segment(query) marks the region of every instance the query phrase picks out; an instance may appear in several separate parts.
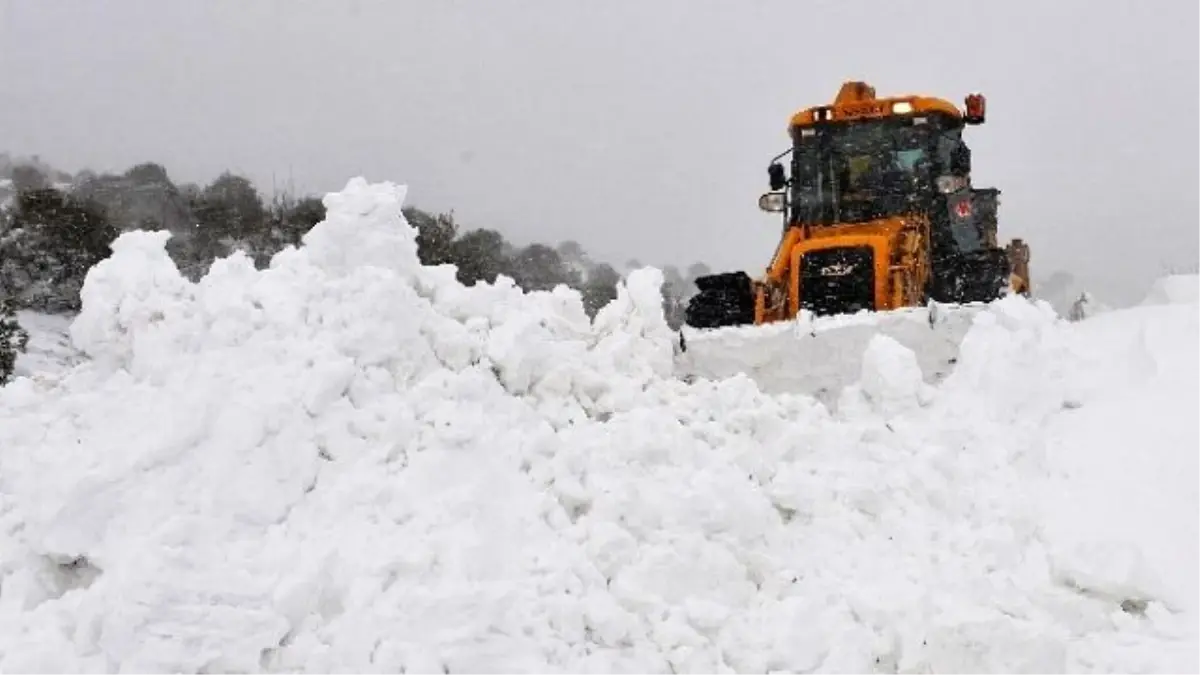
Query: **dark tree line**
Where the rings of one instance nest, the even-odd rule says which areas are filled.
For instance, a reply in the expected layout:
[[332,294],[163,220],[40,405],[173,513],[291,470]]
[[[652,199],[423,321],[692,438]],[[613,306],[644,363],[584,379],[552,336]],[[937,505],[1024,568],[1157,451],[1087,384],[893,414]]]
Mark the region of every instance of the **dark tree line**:
[[[0,382],[11,373],[11,359],[3,355],[16,348],[19,328],[12,319],[14,310],[25,309],[46,312],[74,312],[80,308],[79,292],[88,269],[111,254],[109,244],[122,232],[138,229],[171,231],[167,249],[183,275],[199,280],[215,259],[242,250],[263,268],[274,254],[289,245],[299,245],[305,233],[324,218],[325,210],[320,198],[277,195],[266,201],[249,179],[226,171],[206,186],[173,183],[164,167],[155,163],[141,163],[120,174],[98,174],[84,170],[72,176],[37,161],[16,162],[0,152],[0,323]],[[424,265],[455,264],[460,283],[493,282],[502,274],[526,291],[549,290],[560,284],[579,290],[589,317],[614,298],[622,274],[610,264],[593,261],[576,241],[514,245],[495,229],[462,229],[451,213],[431,213],[413,206],[403,208],[405,217],[417,230],[418,255]],[[681,324],[683,301],[695,291],[692,280],[708,268],[696,263],[683,275],[674,267],[664,267],[664,314],[674,328]],[[625,268],[642,266],[634,259]]]
[[202,276],[214,260],[241,249],[261,267],[268,263],[272,255],[288,245],[298,245],[304,233],[325,217],[322,201],[314,197],[295,198],[285,194],[266,202],[248,179],[226,172],[206,186],[173,183],[162,165],[144,162],[119,175],[82,172],[65,182],[59,174],[52,182],[42,170],[26,165],[13,166],[7,176],[0,172],[0,289],[0,298],[9,298],[16,308],[48,312],[69,312],[79,310],[79,291],[88,269],[111,254],[110,243],[122,232],[138,229],[171,231],[167,249],[182,273],[194,280]]
[[489,229],[462,230],[451,214],[431,214],[415,207],[404,207],[404,216],[418,231],[418,256],[425,265],[454,264],[457,268],[457,279],[466,286],[482,281],[491,284],[501,275],[509,277],[525,291],[550,290],[561,284],[579,290],[585,309],[590,317],[616,296],[616,287],[622,276],[608,263],[593,263],[576,242],[568,241],[553,247],[539,242],[519,248],[507,241],[499,232]]
[[[509,242],[497,230],[485,229],[462,230],[451,214],[432,214],[413,207],[405,207],[404,213],[407,220],[418,229],[418,253],[422,263],[428,265],[451,263],[457,266],[457,279],[466,286],[480,281],[492,283],[500,274],[511,278],[525,291],[550,290],[560,284],[579,290],[585,309],[591,317],[616,296],[616,287],[623,276],[611,264],[593,262],[578,242],[567,240],[555,246],[539,243],[518,247]],[[663,268],[664,315],[671,327],[677,329],[682,323],[686,300],[697,290],[694,284],[696,278],[711,272],[702,262],[687,267],[686,275],[671,265]],[[644,266],[633,258],[624,265],[628,271]]]

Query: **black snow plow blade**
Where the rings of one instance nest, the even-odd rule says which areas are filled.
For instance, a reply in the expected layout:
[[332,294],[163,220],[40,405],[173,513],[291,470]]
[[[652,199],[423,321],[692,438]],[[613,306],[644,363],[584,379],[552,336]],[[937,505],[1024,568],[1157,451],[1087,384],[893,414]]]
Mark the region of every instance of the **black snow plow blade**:
[[933,299],[939,302],[956,304],[979,303],[988,303],[1003,296],[1008,286],[1008,279],[1010,272],[1010,264],[1003,249],[991,249],[946,259],[938,266],[945,272],[935,273]]
[[749,324],[754,324],[754,298],[751,278],[745,272],[731,272],[701,277],[695,280],[699,292],[690,299],[685,311],[685,321],[688,326],[700,329]]

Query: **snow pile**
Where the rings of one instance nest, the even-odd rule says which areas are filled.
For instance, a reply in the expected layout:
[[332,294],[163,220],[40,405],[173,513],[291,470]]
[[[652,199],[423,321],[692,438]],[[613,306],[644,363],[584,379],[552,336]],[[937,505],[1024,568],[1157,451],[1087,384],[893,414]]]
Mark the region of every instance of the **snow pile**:
[[1197,304],[1200,293],[1200,276],[1194,275],[1175,274],[1163,277],[1155,281],[1141,305],[1186,304]]
[[[326,200],[329,218],[262,272],[241,255],[222,260],[196,285],[174,271],[158,233],[127,233],[88,278],[72,339],[91,359],[58,378],[20,379],[0,391],[0,670],[309,671],[930,671],[1195,670],[1195,607],[1182,600],[1197,566],[1195,551],[1166,544],[1195,526],[1195,486],[1180,479],[1135,490],[1158,493],[1155,503],[1125,506],[1122,528],[1109,528],[1077,504],[1097,504],[1120,468],[1155,457],[1157,477],[1195,460],[1196,430],[1170,425],[1140,457],[1114,450],[1100,432],[1120,436],[1196,403],[1195,380],[1167,368],[1183,340],[1196,341],[1195,307],[1170,305],[1067,324],[1044,306],[1009,297],[980,312],[962,340],[958,366],[937,389],[922,380],[919,354],[888,336],[866,339],[836,412],[805,395],[765,393],[747,376],[682,383],[674,373],[674,337],[663,321],[657,270],[638,271],[591,323],[570,290],[523,295],[507,280],[464,289],[449,268],[423,268],[400,210],[404,188],[355,180]],[[1089,565],[1088,551],[1122,551],[1127,567]],[[1155,404],[1132,419],[1111,414],[1135,395]],[[1100,321],[1118,322],[1133,342],[1102,340]],[[1151,533],[1136,527],[1141,518],[1164,518]]]

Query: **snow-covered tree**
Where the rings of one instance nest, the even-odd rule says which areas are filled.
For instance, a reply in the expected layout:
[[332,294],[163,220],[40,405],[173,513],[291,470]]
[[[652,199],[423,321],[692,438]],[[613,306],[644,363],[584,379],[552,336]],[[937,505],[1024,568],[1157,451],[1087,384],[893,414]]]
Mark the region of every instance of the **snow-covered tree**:
[[17,322],[14,307],[10,299],[0,299],[0,385],[6,384],[10,379],[14,371],[17,356],[26,350],[28,339],[28,334]]
[[1108,310],[1109,308],[1095,299],[1090,292],[1083,291],[1074,302],[1069,310],[1067,318],[1071,321],[1080,321]]
[[472,285],[479,281],[493,283],[499,275],[512,276],[511,261],[507,255],[504,237],[498,231],[487,229],[477,229],[465,233],[451,244],[451,260],[458,268],[457,279],[465,285]]
[[19,306],[50,312],[74,311],[79,308],[79,292],[88,270],[111,253],[109,247],[118,232],[108,221],[102,208],[90,202],[48,188],[20,193],[12,210],[0,228],[0,295],[14,300]]

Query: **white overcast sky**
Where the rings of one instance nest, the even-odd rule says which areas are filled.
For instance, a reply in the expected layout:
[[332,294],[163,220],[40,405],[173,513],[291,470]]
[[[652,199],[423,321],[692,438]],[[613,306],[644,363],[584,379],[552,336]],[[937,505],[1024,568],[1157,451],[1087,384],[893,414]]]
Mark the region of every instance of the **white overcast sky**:
[[779,223],[756,209],[769,158],[787,147],[785,124],[794,109],[829,101],[845,79],[867,79],[881,94],[926,93],[959,102],[972,90],[988,95],[989,123],[969,130],[978,185],[1002,189],[1001,237],[1022,236],[1032,245],[1036,278],[1067,270],[1103,298],[1122,304],[1139,298],[1152,279],[1168,269],[1196,270],[1198,246],[1198,12],[1196,0],[978,1],[486,0],[456,1],[0,0],[0,150],[34,155],[64,169],[122,170],[146,159],[163,163],[176,181],[208,182],[225,168],[251,177],[266,194],[290,177],[302,192],[334,191],[356,174],[408,184],[410,203],[433,210],[453,209],[463,225],[495,227],[517,242],[578,240],[598,259],[684,265],[701,259],[715,268],[762,269],[774,249]]

